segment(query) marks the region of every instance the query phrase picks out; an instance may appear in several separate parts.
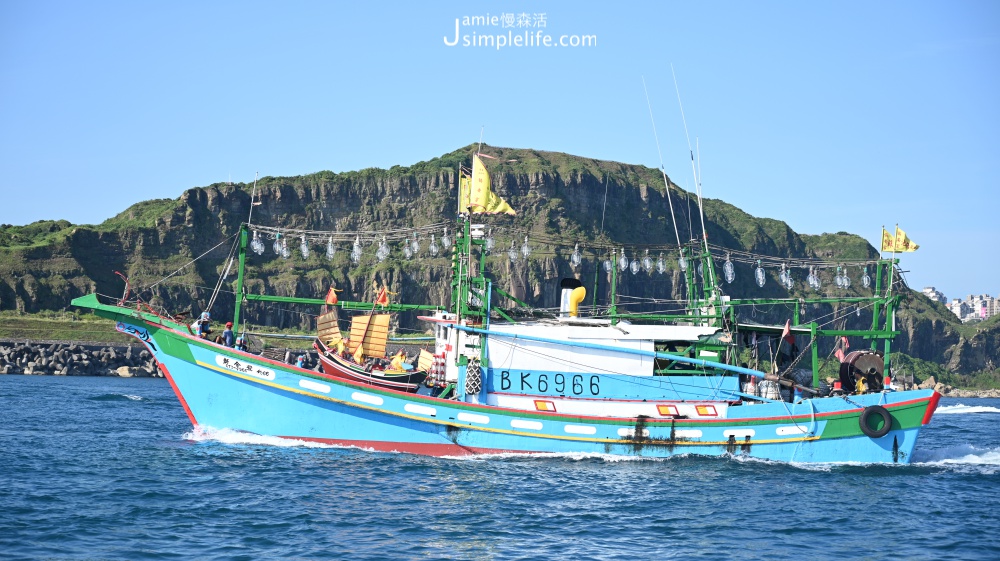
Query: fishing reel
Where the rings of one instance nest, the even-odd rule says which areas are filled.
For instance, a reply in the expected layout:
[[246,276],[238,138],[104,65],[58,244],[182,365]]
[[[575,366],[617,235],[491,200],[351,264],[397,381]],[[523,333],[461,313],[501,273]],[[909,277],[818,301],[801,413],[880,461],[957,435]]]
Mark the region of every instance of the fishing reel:
[[884,363],[884,357],[881,352],[870,350],[859,350],[848,353],[840,366],[839,376],[843,390],[846,394],[878,393],[884,389],[883,381]]

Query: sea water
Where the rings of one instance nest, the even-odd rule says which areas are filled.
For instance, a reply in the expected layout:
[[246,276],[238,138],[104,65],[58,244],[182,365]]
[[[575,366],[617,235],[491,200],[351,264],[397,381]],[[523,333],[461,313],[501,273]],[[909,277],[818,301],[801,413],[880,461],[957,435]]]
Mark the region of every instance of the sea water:
[[473,559],[632,559],[644,560],[683,559],[1000,559],[1000,400],[944,399],[932,423],[922,433],[911,465],[793,465],[729,457],[641,460],[610,456],[567,455],[447,459],[331,447],[205,428],[193,429],[165,379],[0,376],[0,559]]

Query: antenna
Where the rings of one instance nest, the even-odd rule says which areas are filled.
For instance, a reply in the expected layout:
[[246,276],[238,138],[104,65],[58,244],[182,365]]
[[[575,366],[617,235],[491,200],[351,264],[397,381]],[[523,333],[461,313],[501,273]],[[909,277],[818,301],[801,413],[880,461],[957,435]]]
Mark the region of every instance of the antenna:
[[252,212],[255,205],[256,191],[257,181],[259,172],[255,172],[255,178],[251,198],[251,204],[247,222],[248,227],[251,223]]
[[477,149],[477,153],[478,155],[481,151],[482,142],[485,126],[485,125],[481,125],[481,131],[478,148]]
[[659,143],[652,112],[651,105],[645,83],[644,76],[642,76],[643,87],[648,106],[660,163],[661,170],[664,180],[672,221],[675,231],[675,235],[679,249],[681,247],[681,243],[678,230],[670,193],[670,182],[666,175]]
[[[608,190],[609,174],[605,176],[605,185],[604,204],[602,210],[602,218],[600,234],[603,236],[606,211],[607,196]],[[595,269],[594,294],[593,295],[593,306],[596,315],[597,299],[597,289],[600,266],[598,265]]]
[[[671,69],[676,91],[686,138],[688,144],[698,201],[699,213],[703,232],[703,241],[705,252],[709,253],[707,237],[707,231],[705,227],[702,197],[702,191],[699,171],[700,165],[700,147],[699,150],[699,160],[697,166],[695,161],[694,152],[691,147],[690,139],[687,127],[677,81],[673,65],[671,64]],[[713,267],[708,267],[712,282],[714,288],[716,285]]]
[[604,199],[604,202],[602,210],[602,217],[601,228],[600,233],[603,234],[604,230],[605,217],[606,213],[606,208],[608,189],[608,185],[609,175],[606,175],[605,179],[606,179]]

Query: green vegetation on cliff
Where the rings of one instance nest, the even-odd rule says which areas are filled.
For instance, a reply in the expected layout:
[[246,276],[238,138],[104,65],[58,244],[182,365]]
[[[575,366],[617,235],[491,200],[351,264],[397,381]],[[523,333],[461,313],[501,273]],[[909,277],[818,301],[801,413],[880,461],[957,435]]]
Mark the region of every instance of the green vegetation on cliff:
[[[252,185],[219,183],[186,191],[178,198],[147,201],[134,205],[98,226],[72,225],[65,221],[43,221],[25,226],[0,225],[0,309],[25,313],[66,309],[71,298],[92,292],[119,297],[124,287],[113,271],[122,271],[150,303],[175,312],[203,310],[223,272],[232,237],[250,212]],[[636,259],[647,248],[672,246],[676,241],[662,173],[656,169],[537,150],[485,147],[495,191],[519,211],[517,216],[484,217],[498,242],[489,264],[496,285],[534,306],[551,307],[558,305],[557,280],[576,275],[591,289],[595,275],[599,278],[598,300],[606,300],[607,283],[600,266],[612,245]],[[341,173],[325,171],[296,177],[262,177],[258,182],[260,206],[254,207],[254,224],[324,231],[407,229],[453,220],[459,165],[469,166],[474,145],[407,167],[373,168]],[[324,248],[314,247],[309,259],[302,258],[293,239],[291,259],[276,258],[267,239],[265,254],[250,256],[248,291],[291,296],[321,297],[332,283],[344,290],[343,299],[370,300],[373,277],[388,284],[397,301],[443,304],[450,298],[449,261],[445,257],[405,260],[397,248],[386,262],[376,263],[370,244],[358,266],[348,261],[349,245],[340,243],[334,260],[325,259]],[[831,261],[876,257],[879,253],[861,237],[844,232],[809,235],[798,234],[782,221],[752,216],[721,200],[705,199],[705,216],[709,239],[725,248],[788,259],[816,257]],[[972,373],[1000,364],[997,323],[963,326],[947,310],[916,293],[907,293],[899,314],[897,347],[914,357],[946,365],[948,371]],[[618,291],[636,301],[654,298],[679,299],[683,294],[675,254],[666,251],[667,275],[622,276]],[[790,292],[778,284],[774,269],[763,289],[753,283],[751,266],[738,262],[736,282],[724,287],[728,294],[767,297],[807,296],[803,270],[795,269],[796,285]],[[299,306],[253,305],[245,311],[247,321],[283,328],[309,329],[317,310]],[[671,183],[669,190],[682,238],[690,238],[689,225],[698,223],[694,198]],[[505,253],[512,242],[519,247],[526,232],[535,250],[527,261],[509,262]],[[754,320],[779,322],[787,319],[787,309],[756,309]],[[216,318],[232,314],[233,297],[223,294],[212,311]],[[585,258],[579,270],[569,267],[568,256],[577,242]],[[803,320],[807,322],[832,310],[806,305]],[[412,314],[400,317],[401,326],[422,331]],[[847,318],[860,328],[867,318]],[[860,281],[847,294],[862,294]],[[233,289],[230,275],[222,290]],[[557,238],[569,246],[554,247]]]

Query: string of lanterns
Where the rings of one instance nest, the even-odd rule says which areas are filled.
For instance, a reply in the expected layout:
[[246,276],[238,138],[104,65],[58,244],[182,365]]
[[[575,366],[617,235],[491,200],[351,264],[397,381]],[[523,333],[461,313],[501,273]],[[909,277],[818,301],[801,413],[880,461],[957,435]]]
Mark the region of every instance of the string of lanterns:
[[[273,239],[272,248],[274,253],[284,259],[292,257],[287,239],[298,237],[301,258],[308,259],[313,251],[311,245],[325,243],[325,257],[332,261],[338,253],[338,242],[351,242],[350,259],[355,265],[362,260],[365,244],[376,245],[375,257],[380,263],[391,256],[390,241],[401,241],[403,257],[408,260],[418,257],[425,248],[431,258],[437,257],[452,247],[454,238],[443,223],[414,228],[380,232],[326,232],[282,229],[264,226],[251,226],[252,234],[250,249],[259,256],[265,252],[264,238]],[[824,285],[817,270],[836,268],[833,284],[839,289],[848,290],[852,285],[852,280],[848,273],[849,265],[819,260],[772,258],[712,246],[712,252],[717,255],[724,252],[725,261],[722,266],[723,278],[727,284],[734,283],[736,276],[733,254],[737,254],[737,261],[752,264],[754,280],[759,287],[764,287],[767,280],[766,266],[779,267],[778,282],[789,291],[795,286],[792,270],[796,266],[807,269],[806,284],[817,292]],[[606,273],[616,267],[623,273],[629,270],[634,276],[640,273],[664,275],[668,269],[663,251],[654,259],[646,247],[640,259],[638,248],[629,256],[625,248],[596,243],[592,249],[597,252],[610,249],[610,254],[601,264]],[[524,235],[521,245],[517,246],[516,238],[511,240],[507,255],[511,262],[528,259],[534,251],[528,235]],[[871,287],[869,268],[876,260],[853,261],[861,270],[860,282],[866,289]],[[574,243],[572,252],[568,256],[568,264],[575,270],[582,266],[584,259],[579,243]],[[489,229],[483,241],[483,249],[490,254],[496,246],[493,230]],[[563,240],[542,236],[542,245],[568,247]],[[676,262],[682,273],[688,271],[689,259],[682,253]],[[698,259],[695,271],[699,278],[704,278],[703,262]],[[659,246],[671,250],[676,250],[676,246]],[[515,236],[521,236],[515,229],[510,231]]]

